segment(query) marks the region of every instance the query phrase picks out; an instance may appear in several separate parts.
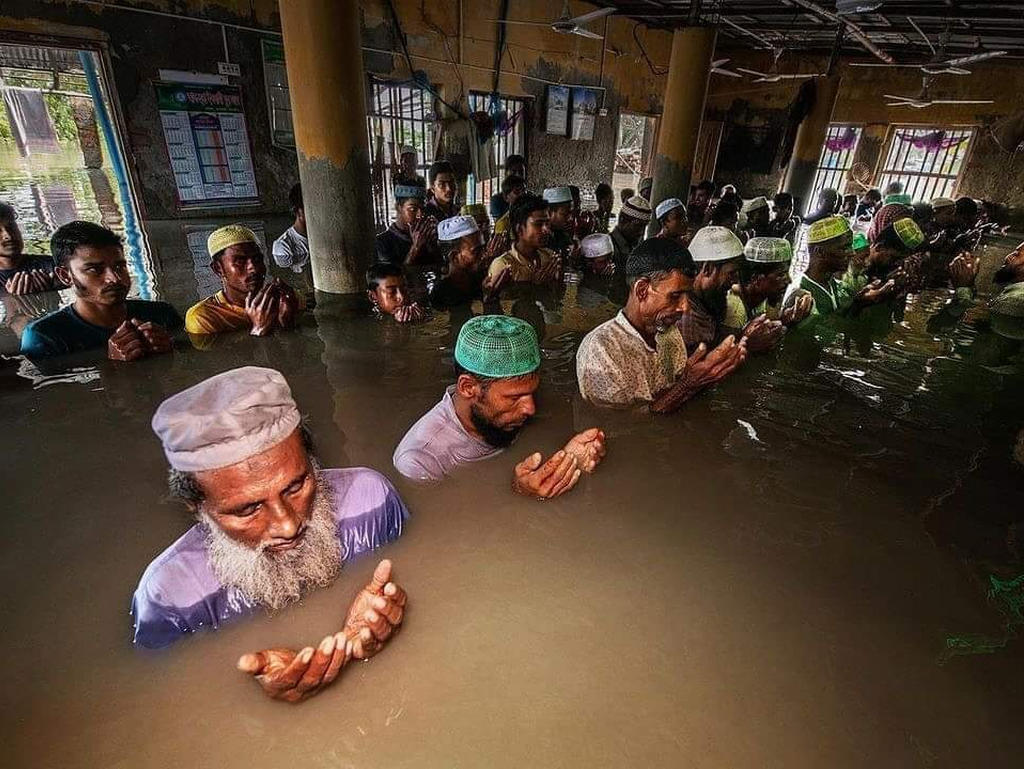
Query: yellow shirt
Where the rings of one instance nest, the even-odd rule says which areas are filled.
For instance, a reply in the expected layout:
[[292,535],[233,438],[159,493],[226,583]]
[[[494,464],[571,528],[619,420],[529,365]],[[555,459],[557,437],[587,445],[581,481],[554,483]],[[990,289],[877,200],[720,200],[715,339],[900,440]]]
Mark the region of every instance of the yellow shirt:
[[508,212],[497,219],[494,224],[493,230],[495,234],[503,234],[509,229],[509,219]]
[[519,254],[514,245],[510,250],[493,261],[488,271],[488,278],[494,280],[507,267],[511,269],[510,281],[515,282],[536,282],[537,274],[557,258],[556,253],[549,249],[543,248],[538,249],[539,262],[537,266]]
[[187,312],[185,318],[185,329],[190,334],[213,334],[251,328],[251,322],[244,308],[230,303],[222,290],[192,306]]

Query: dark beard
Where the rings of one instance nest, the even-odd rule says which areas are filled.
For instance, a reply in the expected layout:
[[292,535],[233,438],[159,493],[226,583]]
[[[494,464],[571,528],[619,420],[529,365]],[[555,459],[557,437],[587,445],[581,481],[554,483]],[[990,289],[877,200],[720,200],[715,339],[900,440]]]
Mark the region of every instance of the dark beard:
[[487,444],[495,448],[504,449],[513,443],[522,427],[518,427],[508,430],[496,427],[486,420],[474,404],[471,408],[471,422],[476,430]]
[[995,272],[993,276],[993,281],[998,284],[1003,285],[1015,282],[1015,270],[1012,266],[1004,265]]

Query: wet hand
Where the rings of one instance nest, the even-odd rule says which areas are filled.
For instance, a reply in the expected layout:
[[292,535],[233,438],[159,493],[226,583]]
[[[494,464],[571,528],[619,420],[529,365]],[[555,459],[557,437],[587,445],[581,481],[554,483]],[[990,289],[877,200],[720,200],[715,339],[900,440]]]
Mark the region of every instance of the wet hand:
[[965,251],[961,253],[950,262],[948,269],[951,283],[954,288],[968,288],[974,285],[979,269],[979,260],[970,253]]
[[115,331],[108,341],[108,358],[115,361],[126,362],[134,362],[146,356],[147,350],[143,336],[133,323],[125,320]]
[[607,265],[600,270],[599,274],[603,276],[610,276],[614,274],[615,270],[615,265],[613,262],[609,262]]
[[578,466],[583,472],[592,473],[604,457],[606,453],[605,440],[605,434],[600,428],[594,427],[579,433],[572,438],[563,449],[565,453],[573,455],[577,460]]
[[562,276],[562,260],[560,256],[557,256],[537,271],[534,282],[538,284],[546,283],[560,280]]
[[278,278],[274,278],[272,290],[275,294],[277,299],[277,325],[283,329],[289,329],[294,326],[299,304],[297,295],[293,288]]
[[747,324],[742,333],[742,337],[746,340],[748,352],[760,352],[768,350],[776,346],[781,340],[785,332],[785,327],[782,322],[768,319],[763,313]]
[[807,318],[810,314],[813,307],[813,297],[809,294],[803,294],[796,299],[793,304],[783,310],[780,316],[781,322],[786,326],[794,325]]
[[720,345],[709,353],[703,342],[688,360],[684,369],[682,380],[693,388],[702,389],[720,381],[730,374],[745,361],[747,354],[747,342],[744,337],[737,343],[734,336],[729,336]]
[[895,293],[895,281],[890,279],[884,283],[880,280],[875,280],[856,294],[854,300],[857,305],[869,305],[879,303],[892,297]]
[[131,323],[136,329],[142,338],[147,354],[159,354],[171,352],[173,348],[173,341],[171,336],[162,326],[149,322],[142,323],[137,319],[132,319]]
[[278,304],[275,292],[271,291],[272,283],[267,283],[259,290],[248,294],[245,301],[245,310],[252,324],[251,334],[257,336],[264,336],[270,333],[276,320],[278,312]]
[[404,305],[397,308],[393,316],[397,322],[403,323],[416,322],[425,318],[425,311],[420,307],[418,303],[413,303],[408,305]]
[[349,655],[357,659],[367,659],[377,653],[402,623],[407,598],[404,590],[392,580],[392,563],[385,559],[378,564],[369,583],[358,593],[349,608],[343,630],[347,640]]
[[13,295],[21,295],[45,291],[54,288],[54,278],[52,274],[44,270],[34,269],[19,272],[12,276],[5,284],[6,291]]
[[351,644],[343,631],[323,639],[316,649],[306,647],[298,652],[285,648],[273,648],[246,654],[240,657],[236,665],[239,670],[253,676],[270,698],[295,703],[302,701],[314,695],[336,679],[341,669],[352,657]]
[[563,450],[556,453],[545,462],[539,452],[528,457],[514,467],[513,489],[516,493],[542,500],[554,498],[572,489],[578,481],[581,475],[578,459],[572,454]]

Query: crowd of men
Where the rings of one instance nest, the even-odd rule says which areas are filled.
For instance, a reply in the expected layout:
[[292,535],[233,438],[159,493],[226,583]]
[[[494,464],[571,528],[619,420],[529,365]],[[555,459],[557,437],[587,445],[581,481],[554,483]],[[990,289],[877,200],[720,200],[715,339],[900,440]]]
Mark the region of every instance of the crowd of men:
[[[583,337],[575,357],[579,394],[594,407],[673,412],[741,367],[748,357],[776,348],[786,333],[880,309],[890,313],[912,292],[931,286],[972,293],[982,212],[974,200],[937,198],[918,206],[899,187],[844,200],[835,189],[822,190],[808,217],[798,218],[791,194],[743,198],[733,186],[700,182],[684,195],[651,203],[651,180],[624,194],[613,223],[613,189],[604,183],[594,189],[595,210],[583,210],[580,188],[566,185],[531,191],[523,157],[509,157],[506,176],[487,204],[460,206],[454,166],[441,160],[419,175],[415,150],[404,147],[394,178],[394,221],[377,236],[365,283],[369,303],[383,323],[416,323],[433,311],[480,303],[484,311],[462,323],[454,348],[454,380],[393,450],[397,473],[414,482],[442,482],[462,466],[492,459],[516,443],[536,412],[543,360],[537,324],[503,311],[502,297],[556,288],[573,272],[590,286],[622,288],[622,309]],[[271,369],[247,367],[221,373],[165,400],[151,421],[168,460],[170,493],[188,507],[197,522],[147,567],[132,600],[136,644],[156,648],[261,608],[276,610],[334,579],[345,560],[400,537],[409,510],[386,477],[366,468],[322,469],[284,376]],[[271,278],[261,244],[252,230],[237,224],[218,228],[207,239],[210,266],[222,288],[189,307],[183,318],[167,303],[129,299],[131,280],[121,238],[98,224],[76,221],[56,229],[49,256],[25,255],[14,209],[0,203],[0,283],[10,296],[69,287],[74,301],[27,324],[21,336],[22,352],[32,360],[97,349],[119,362],[172,352],[179,331],[199,340],[242,331],[260,337],[293,329],[305,307],[305,299],[280,278]],[[299,702],[334,681],[348,663],[377,653],[402,623],[406,597],[383,560],[335,633],[303,649],[269,648],[241,656],[237,665],[274,698]],[[539,501],[569,493],[606,455],[606,434],[596,425],[569,437],[550,457],[533,445],[510,471],[513,492]],[[301,188],[290,193],[294,221],[270,249],[277,267],[301,273],[311,258]],[[1007,257],[994,279],[1005,287],[992,306],[1024,307],[1024,243]],[[435,271],[430,291],[419,296],[409,276],[422,267]],[[806,261],[793,284],[796,254]]]

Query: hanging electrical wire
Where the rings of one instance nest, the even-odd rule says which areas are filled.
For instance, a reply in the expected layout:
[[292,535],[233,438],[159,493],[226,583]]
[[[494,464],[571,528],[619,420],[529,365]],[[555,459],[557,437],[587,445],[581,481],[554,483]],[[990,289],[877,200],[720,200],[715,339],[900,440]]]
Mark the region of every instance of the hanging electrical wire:
[[400,45],[413,82],[419,87],[427,91],[456,115],[462,118],[466,117],[457,105],[452,104],[445,100],[429,81],[427,77],[418,77],[413,65],[412,58],[407,47],[406,38],[403,32],[392,0],[386,0],[393,31]]

